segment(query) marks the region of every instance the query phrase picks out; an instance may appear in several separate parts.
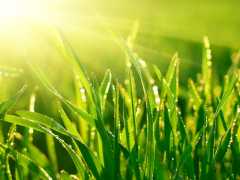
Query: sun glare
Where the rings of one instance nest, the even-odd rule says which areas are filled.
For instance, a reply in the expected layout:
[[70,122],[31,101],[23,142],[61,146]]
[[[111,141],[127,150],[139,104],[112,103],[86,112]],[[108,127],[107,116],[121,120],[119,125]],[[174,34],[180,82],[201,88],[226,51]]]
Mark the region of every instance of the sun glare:
[[6,1],[0,1],[0,16],[1,20],[6,21],[10,21],[18,18],[18,16],[25,12],[27,10],[25,5],[24,7],[23,4],[17,1],[8,1],[4,0]]

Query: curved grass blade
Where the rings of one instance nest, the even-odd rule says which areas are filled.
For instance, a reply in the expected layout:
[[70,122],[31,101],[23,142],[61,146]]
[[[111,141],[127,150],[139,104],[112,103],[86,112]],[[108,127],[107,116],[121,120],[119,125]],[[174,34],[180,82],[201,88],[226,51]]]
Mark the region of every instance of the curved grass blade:
[[54,88],[50,83],[48,80],[36,64],[29,58],[24,54],[19,51],[19,52],[27,61],[35,73],[45,86],[53,93],[58,97],[73,110],[86,121],[91,125],[91,126],[96,127],[95,124],[95,119],[86,112],[82,110],[75,105],[70,102],[62,97]]
[[66,172],[62,170],[61,173],[61,179],[64,180],[72,180],[69,174]]
[[[68,131],[64,128],[62,126],[52,119],[40,114],[34,112],[24,111],[18,111],[17,114],[25,118],[25,119],[29,119],[33,121],[35,121],[39,123],[47,126],[65,135],[72,137],[72,138],[77,140],[82,141],[82,138],[78,139],[78,136],[76,136],[72,134],[69,132],[71,130],[72,132],[72,129],[70,125],[72,123],[67,119],[66,119],[67,117],[64,112],[60,110],[61,115],[64,120],[64,123],[67,124],[68,129],[69,131]],[[85,146],[83,146],[81,145],[80,151],[87,151],[83,149],[88,149],[89,152],[90,150]],[[89,169],[99,169],[98,171],[102,172],[101,171],[101,168],[95,168],[95,165],[94,166],[93,168],[91,168],[91,163]],[[94,153],[90,152],[87,153],[91,155],[91,157],[95,157]],[[98,160],[94,160],[95,164],[97,165],[101,167],[97,161]],[[82,154],[84,158],[85,160],[87,156],[84,154]],[[98,173],[94,173],[95,176],[98,175],[97,177],[99,176],[99,172]],[[77,145],[79,145],[78,142]]]
[[[109,140],[107,136],[107,133],[104,126],[102,116],[100,92],[99,87],[95,80],[92,80],[96,82],[93,84],[93,88],[91,88],[91,87],[87,73],[76,52],[67,39],[60,29],[61,28],[57,27],[59,33],[66,51],[67,51],[70,60],[75,70],[82,82],[88,94],[90,99],[93,103],[97,112],[98,125],[97,128],[99,135],[98,137],[100,137],[98,140],[99,148],[99,152],[100,160],[101,160],[104,167],[109,170],[106,174],[105,172],[106,178],[112,179],[114,176],[114,170],[110,170],[115,167],[114,166],[114,162],[112,150]],[[106,147],[104,151],[103,152],[102,147]]]
[[[79,140],[79,141],[74,139],[73,140],[76,145],[79,149],[87,164],[89,168],[97,180],[98,179],[102,176],[102,168],[101,164],[99,160],[94,154],[83,142],[80,136],[69,120],[61,106],[59,102],[58,104],[58,107],[62,118],[66,127],[70,133],[71,133],[80,139]],[[79,142],[80,141],[81,141],[81,143]]]
[[176,180],[178,176],[178,172],[180,168],[187,159],[190,154],[191,156],[191,152],[195,149],[195,147],[197,144],[202,135],[205,128],[206,127],[202,127],[202,128],[197,134],[194,138],[192,142],[189,144],[188,145],[182,155],[180,161],[178,165],[178,167],[176,171],[176,173],[174,177],[174,180]]
[[0,143],[0,148],[2,148],[6,153],[7,154],[12,158],[15,160],[17,157],[18,159],[18,163],[27,168],[31,171],[35,173],[43,179],[45,180],[49,180],[51,179],[49,175],[47,174],[45,170],[37,165],[30,159],[22,154],[10,149],[6,146]]
[[58,123],[51,118],[48,117],[44,115],[34,112],[27,111],[23,110],[20,110],[16,112],[16,114],[23,118],[31,120],[46,126],[56,131],[68,136],[72,137],[72,134],[70,133],[63,127]]
[[[111,169],[114,168],[114,164],[113,155],[108,137],[107,136],[107,132],[109,135],[109,133],[106,129],[103,123],[102,117],[100,111],[101,110],[97,108],[98,116],[99,122],[98,120],[98,125],[96,126],[97,121],[91,116],[87,113],[76,106],[67,100],[66,100],[61,96],[56,91],[46,78],[42,72],[36,65],[36,64],[25,55],[21,53],[28,62],[39,78],[49,90],[50,90],[72,109],[80,116],[90,124],[91,126],[96,127],[97,127],[99,133],[102,141],[99,143],[103,143],[103,146],[106,147],[106,151],[101,152],[104,153],[104,162],[102,157],[100,154],[100,159],[102,159],[102,163],[107,166]],[[111,176],[112,179],[114,175],[114,170],[107,173],[106,172],[106,176]],[[96,105],[95,101],[93,101],[95,106],[96,108]]]
[[13,106],[17,101],[22,93],[23,93],[27,86],[26,83],[21,90],[20,90],[14,95],[5,101],[0,104],[0,114],[4,114],[8,112]]
[[82,139],[80,135],[73,125],[72,124],[70,120],[68,118],[66,114],[61,106],[61,105],[58,101],[57,103],[59,111],[59,112],[64,123],[64,124],[69,132],[75,136],[81,141],[82,141]]
[[[68,145],[56,135],[54,134],[50,131],[44,127],[34,122],[35,121],[28,120],[14,116],[10,115],[5,114],[7,115],[3,115],[3,120],[8,122],[13,123],[27,127],[31,128],[44,133],[49,134],[55,137],[63,146],[67,150],[74,162],[81,178],[84,179],[89,179],[89,176],[84,166],[84,165],[79,157],[74,151],[71,147],[71,146]],[[72,135],[71,135],[71,137],[76,137]]]
[[218,106],[217,107],[216,111],[215,112],[214,119],[215,119],[222,108],[224,104],[225,104],[228,99],[228,98],[230,95],[235,85],[238,80],[239,76],[237,77],[231,82],[226,91],[221,99],[221,100]]
[[85,69],[76,52],[70,43],[61,30],[57,25],[56,27],[63,43],[63,45],[65,49],[74,68],[85,88],[91,101],[95,104],[93,100],[93,96],[89,80],[89,78]]

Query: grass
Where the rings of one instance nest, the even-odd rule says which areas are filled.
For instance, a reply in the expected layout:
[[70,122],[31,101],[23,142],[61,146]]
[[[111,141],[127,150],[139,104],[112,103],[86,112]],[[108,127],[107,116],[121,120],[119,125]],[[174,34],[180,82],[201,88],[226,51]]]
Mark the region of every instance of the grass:
[[[181,96],[179,86],[179,60],[177,52],[173,57],[165,76],[163,76],[158,67],[154,65],[153,68],[158,79],[153,79],[153,72],[149,71],[146,62],[131,51],[132,42],[134,38],[129,37],[127,43],[116,30],[102,15],[92,8],[93,12],[100,23],[126,54],[127,70],[125,85],[121,85],[118,81],[112,80],[109,69],[100,85],[93,73],[91,80],[76,52],[59,27],[56,26],[60,41],[67,54],[75,75],[75,87],[77,91],[77,106],[58,93],[34,61],[21,52],[20,53],[40,80],[60,101],[56,105],[63,122],[58,122],[50,117],[34,112],[34,106],[36,90],[32,93],[30,111],[18,110],[15,114],[19,116],[7,114],[26,88],[26,85],[14,95],[0,104],[1,120],[12,123],[6,141],[2,138],[0,143],[1,153],[1,179],[61,179],[65,180],[78,178],[83,179],[157,179],[161,180],[176,179],[239,179],[240,175],[238,168],[240,164],[239,143],[239,96],[238,67],[239,59],[235,60],[230,68],[223,84],[214,83],[211,67],[211,51],[208,38],[204,37],[202,72],[196,83],[189,79],[186,107],[178,105],[179,96]],[[56,155],[57,150],[54,145],[57,141],[66,149],[75,165],[76,169],[75,174],[70,175],[65,171],[59,168],[58,160],[65,157],[60,157]],[[46,135],[47,156],[32,143],[34,129]],[[64,109],[69,107],[78,117],[78,123],[80,127],[76,128],[76,124],[71,122]],[[111,99],[115,117],[106,121],[105,116],[107,112],[106,102]],[[18,125],[25,127],[23,136],[17,129]],[[137,94],[138,89],[143,89],[144,96],[139,98]],[[22,144],[27,150],[21,153],[18,144]],[[136,86],[135,78],[141,80],[141,87]],[[66,137],[71,139],[71,143],[63,141]],[[112,121],[112,126],[105,125],[107,121]],[[7,72],[12,68],[3,68]],[[10,158],[16,161],[10,164]],[[108,97],[111,90],[113,97]],[[138,72],[135,77],[133,72]],[[19,73],[22,71],[14,70]]]

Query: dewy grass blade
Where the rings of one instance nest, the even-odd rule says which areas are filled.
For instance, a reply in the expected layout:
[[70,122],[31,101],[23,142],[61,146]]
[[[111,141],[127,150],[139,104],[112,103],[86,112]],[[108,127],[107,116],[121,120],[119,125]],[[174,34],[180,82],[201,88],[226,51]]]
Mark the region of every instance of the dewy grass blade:
[[55,174],[59,172],[58,169],[58,163],[56,153],[55,144],[53,136],[49,135],[50,134],[45,134],[46,138],[46,142],[48,153],[48,154],[51,164],[53,167],[55,171]]
[[8,139],[6,140],[6,144],[9,148],[10,145],[13,145],[14,138],[15,136],[16,128],[16,124],[12,124],[9,129],[8,135]]
[[212,180],[214,177],[215,171],[215,167],[216,163],[220,164],[224,157],[226,153],[230,146],[231,142],[232,130],[232,125],[228,130],[222,137],[221,142],[220,142],[215,154],[213,158],[207,175],[206,180]]
[[65,49],[73,66],[76,71],[76,72],[81,80],[88,94],[91,101],[94,102],[91,88],[89,78],[85,69],[79,57],[74,49],[59,27],[57,25],[56,27],[63,43]]
[[59,112],[64,123],[64,124],[69,132],[75,136],[81,141],[82,141],[82,139],[80,135],[73,125],[72,124],[70,120],[68,118],[66,114],[61,106],[59,102],[57,103],[59,111]]
[[109,68],[105,74],[104,78],[100,86],[101,95],[102,101],[102,107],[103,105],[102,109],[104,110],[105,108],[106,100],[109,89],[111,82],[112,75],[111,74],[111,70],[110,72]]
[[[133,171],[134,169],[135,175],[137,180],[140,180],[141,178],[140,174],[138,158],[136,148],[134,141],[134,139],[131,131],[131,127],[129,121],[129,119],[127,117],[127,113],[125,105],[125,103],[123,103],[123,118],[125,129],[126,136],[127,146],[129,152],[130,160],[132,167]],[[124,101],[122,102],[125,102],[125,98],[124,96]]]
[[[1,117],[3,120],[8,122],[13,123],[27,127],[31,128],[44,133],[49,134],[55,137],[63,146],[68,152],[73,160],[75,164],[79,174],[82,179],[89,179],[89,176],[84,166],[84,165],[79,157],[69,145],[68,145],[56,135],[52,133],[52,132],[48,130],[44,127],[34,122],[35,121],[28,120],[21,118],[15,116],[9,115],[6,114]],[[74,137],[72,134],[71,137]]]
[[31,171],[34,172],[40,177],[45,180],[50,180],[51,178],[44,169],[35,164],[32,160],[20,153],[10,149],[6,146],[5,146],[2,144],[0,144],[0,148],[2,148],[10,157],[14,159],[19,158],[17,159],[19,164],[20,164],[26,168],[27,168]]
[[235,86],[236,82],[238,81],[238,77],[236,77],[231,83],[226,91],[223,96],[219,104],[218,105],[214,115],[213,121],[213,125],[211,127],[208,140],[209,143],[207,145],[207,150],[210,152],[207,154],[207,158],[209,162],[212,162],[214,151],[215,136],[216,122],[217,116],[222,108],[224,104],[225,104],[229,97],[232,91]]
[[225,104],[228,99],[228,98],[230,95],[232,91],[235,86],[235,85],[238,80],[239,76],[235,78],[230,84],[228,88],[221,99],[221,100],[215,112],[214,119],[215,119],[222,108],[224,104]]
[[[135,109],[135,105],[133,95],[133,91],[132,78],[132,74],[130,68],[129,70],[129,78],[130,92],[132,111],[131,111],[132,113],[131,114],[133,122],[133,129],[134,139],[136,147],[138,147],[138,139],[137,127],[136,116]],[[138,158],[138,148],[136,150],[137,156]]]
[[75,129],[70,121],[66,115],[59,102],[58,105],[61,116],[68,131],[75,136],[78,137],[79,141],[75,139],[73,139],[74,143],[76,143],[76,145],[79,149],[85,160],[89,168],[92,172],[96,179],[98,179],[101,177],[102,173],[102,167],[100,162],[98,159],[90,149],[85,145],[76,129]]
[[190,96],[193,98],[194,106],[193,108],[196,110],[198,110],[200,107],[202,103],[202,100],[199,95],[194,84],[193,80],[191,79],[189,79],[188,84],[188,85],[190,92]]
[[145,179],[152,179],[153,174],[154,170],[155,145],[154,144],[153,124],[153,119],[151,110],[151,106],[149,102],[149,97],[148,97],[146,85],[143,79],[143,77],[139,66],[136,59],[131,50],[128,46],[124,40],[114,27],[98,12],[95,9],[91,8],[91,9],[96,16],[99,21],[106,30],[110,35],[123,50],[130,59],[131,61],[134,65],[139,75],[140,79],[142,83],[144,94],[146,99],[147,115],[147,125],[148,129],[147,142],[147,154],[145,174]]
[[[178,58],[178,53],[176,52],[173,57],[168,68],[166,75],[166,79],[170,86],[172,78],[175,70],[176,70],[177,63],[179,59]],[[160,95],[161,105],[163,107],[164,98],[165,98],[167,91],[164,89],[163,88]]]
[[22,177],[20,168],[18,160],[18,154],[15,159],[15,168],[16,180],[22,180]]
[[114,114],[115,118],[114,125],[115,143],[114,145],[115,155],[115,172],[114,179],[117,179],[120,174],[120,152],[119,143],[118,143],[120,139],[120,134],[119,136],[120,131],[120,127],[119,112],[119,87],[117,79],[116,82],[116,88],[115,92],[114,107]]
[[4,160],[5,160],[5,172],[4,176],[5,178],[4,179],[8,180],[12,180],[12,177],[9,164],[9,158],[6,154],[5,156],[6,156]]
[[170,142],[171,144],[171,134],[172,128],[168,112],[168,109],[165,105],[164,110],[164,145],[166,153],[167,160],[167,164],[169,168],[170,166],[171,160],[172,160],[171,156],[171,152],[170,150],[171,146]]
[[70,102],[62,97],[54,88],[50,83],[43,73],[35,63],[29,58],[24,54],[19,51],[20,55],[21,53],[22,55],[29,64],[35,73],[44,85],[53,93],[58,97],[73,110],[86,121],[91,125],[91,126],[96,127],[95,123],[95,119],[86,112],[82,110],[75,105]]
[[22,89],[20,90],[14,95],[5,101],[0,104],[0,114],[4,114],[8,112],[17,101],[22,93],[23,93],[27,86],[28,85],[24,85]]
[[23,118],[30,120],[31,120],[40,124],[42,124],[54,130],[63,134],[71,137],[71,135],[67,130],[54,120],[53,119],[41,114],[34,112],[27,111],[21,110],[19,111],[17,111],[16,114]]
[[[74,79],[75,92],[76,98],[75,96],[76,101],[76,105],[81,109],[85,111],[87,111],[88,105],[87,103],[85,90],[81,81],[77,74],[74,71],[73,74],[77,77],[75,78]],[[81,136],[84,141],[85,142],[89,142],[89,131],[86,131],[86,127],[87,129],[90,125],[80,116],[78,116],[78,122],[79,132],[81,132]]]
[[[183,147],[188,146],[190,144],[188,139],[184,123],[183,124],[183,120],[180,114],[181,114],[179,110],[178,112],[178,109],[176,101],[174,95],[171,90],[168,83],[156,66],[154,66],[154,69],[156,73],[164,88],[165,88],[168,95],[172,100],[172,102],[176,110],[177,115],[178,117],[178,121],[180,132],[183,142]],[[191,156],[190,155],[188,160],[186,161],[189,172],[190,179],[191,177],[192,179],[194,175],[193,166],[193,161]],[[176,130],[172,127],[174,131]]]
[[[112,149],[108,138],[107,133],[109,134],[105,127],[103,123],[102,115],[100,109],[102,107],[97,107],[97,102],[93,97],[89,81],[85,71],[81,63],[79,65],[76,60],[76,59],[73,58],[73,63],[75,70],[80,72],[79,77],[83,76],[82,82],[87,91],[87,87],[89,90],[89,95],[93,102],[97,112],[98,125],[96,126],[97,121],[91,116],[73,104],[66,100],[61,96],[56,91],[46,78],[42,72],[36,65],[36,64],[25,55],[21,53],[33,69],[37,75],[44,84],[46,86],[57,96],[62,100],[79,115],[91,125],[91,126],[96,127],[100,135],[100,138],[98,142],[102,144],[102,146],[106,148],[105,151],[101,151],[99,155],[100,158],[104,167],[105,168],[109,170],[110,168],[110,171],[104,173],[107,179],[108,178],[113,179],[114,175],[114,162]],[[61,34],[63,39],[67,40],[65,36]],[[66,46],[71,46],[69,42],[64,42],[68,45]],[[69,48],[67,50],[71,51],[74,50],[68,47]],[[75,54],[76,54],[75,50],[74,52],[69,52]],[[84,71],[82,72],[79,71]],[[83,81],[84,78],[84,83]],[[89,84],[89,89],[88,87]]]
[[202,135],[203,131],[204,131],[205,127],[202,127],[202,128],[197,134],[194,138],[192,142],[188,144],[188,145],[182,155],[177,169],[176,172],[175,177],[174,175],[174,180],[176,180],[178,176],[178,172],[180,168],[187,159],[190,154],[191,156],[191,153],[194,149]]

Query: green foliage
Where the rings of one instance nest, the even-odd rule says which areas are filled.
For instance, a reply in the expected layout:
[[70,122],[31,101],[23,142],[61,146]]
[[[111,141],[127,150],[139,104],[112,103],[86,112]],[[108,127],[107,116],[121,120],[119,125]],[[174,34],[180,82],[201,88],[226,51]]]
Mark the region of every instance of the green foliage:
[[[40,113],[34,112],[34,102],[30,101],[30,111],[22,110],[15,111],[18,116],[7,114],[26,88],[26,84],[19,92],[0,104],[0,119],[11,124],[6,142],[1,138],[0,148],[1,178],[10,179],[14,176],[18,180],[31,178],[71,180],[76,178],[83,179],[135,179],[140,180],[197,179],[208,180],[216,178],[227,179],[239,179],[240,175],[238,168],[240,164],[239,145],[239,100],[239,92],[238,71],[230,71],[230,83],[225,82],[221,92],[216,93],[219,89],[211,75],[211,52],[208,37],[204,38],[202,74],[196,83],[190,78],[188,84],[189,91],[186,99],[187,107],[180,106],[178,93],[179,85],[179,60],[177,52],[173,56],[165,77],[154,64],[154,70],[159,81],[153,79],[150,71],[146,66],[146,62],[132,53],[132,42],[126,43],[117,31],[102,15],[92,8],[93,13],[106,30],[122,49],[127,57],[127,67],[126,86],[121,85],[116,79],[116,84],[109,88],[112,81],[112,76],[110,70],[107,71],[100,86],[94,74],[91,81],[79,57],[73,47],[60,29],[56,26],[61,42],[68,55],[68,59],[71,63],[75,77],[75,89],[85,94],[81,97],[80,92],[76,93],[78,98],[77,105],[62,97],[55,89],[37,65],[28,57],[20,52],[42,83],[58,98],[68,106],[62,106],[61,101],[55,104],[62,119],[63,123]],[[75,165],[76,171],[73,176],[60,169],[60,160],[66,158],[57,156],[57,148],[55,141],[59,142],[68,153]],[[46,135],[47,157],[32,142],[32,135],[34,129]],[[140,87],[136,85],[133,71],[136,71],[144,93],[144,97],[139,97],[138,91]],[[79,119],[75,122],[67,113],[67,108],[72,109]],[[27,128],[23,137],[16,129],[19,125]],[[9,157],[15,160],[14,173],[10,171],[12,166],[9,162]],[[115,118],[109,119],[104,118],[112,110]],[[136,26],[131,34],[130,40],[135,38],[136,32]],[[27,150],[19,153],[20,147],[22,143]],[[108,109],[107,103],[112,104],[113,109]],[[14,69],[14,73],[20,74],[20,70]],[[235,60],[234,68],[239,66]],[[112,93],[112,97],[106,95],[110,92]],[[77,121],[80,128],[75,125]],[[133,63],[135,69],[131,68]]]

